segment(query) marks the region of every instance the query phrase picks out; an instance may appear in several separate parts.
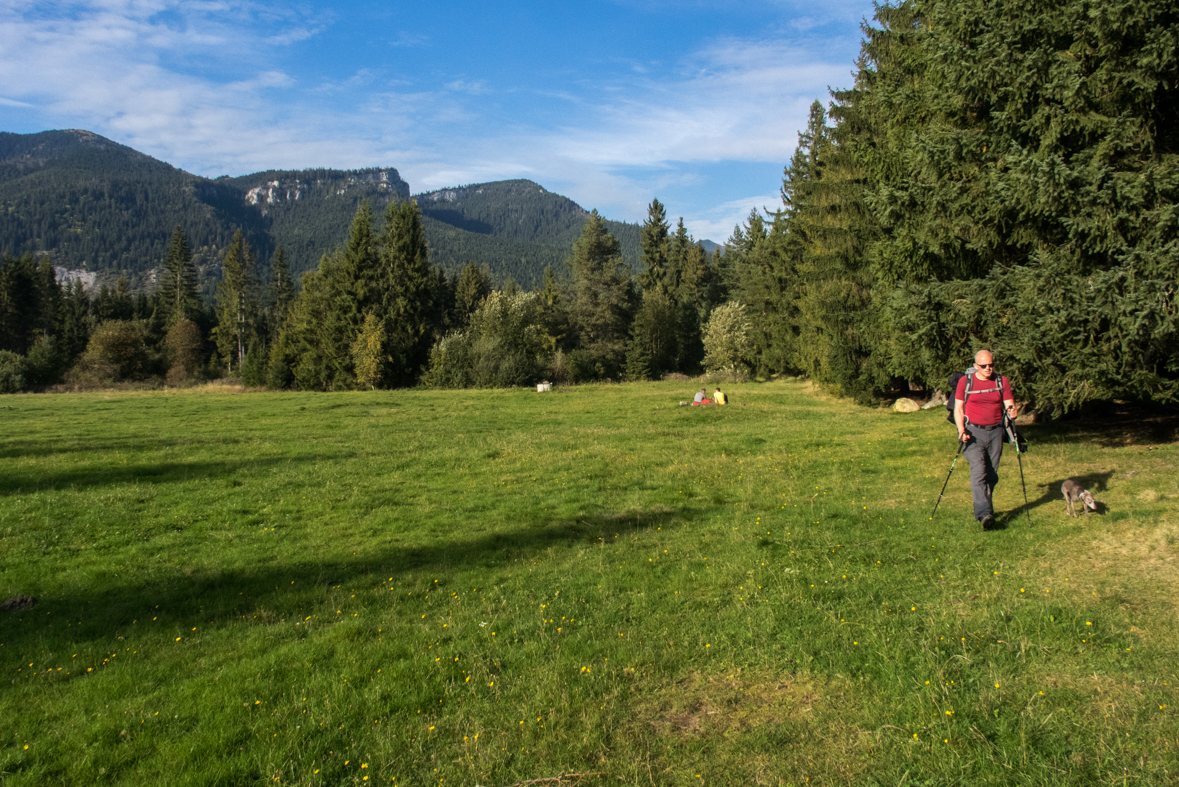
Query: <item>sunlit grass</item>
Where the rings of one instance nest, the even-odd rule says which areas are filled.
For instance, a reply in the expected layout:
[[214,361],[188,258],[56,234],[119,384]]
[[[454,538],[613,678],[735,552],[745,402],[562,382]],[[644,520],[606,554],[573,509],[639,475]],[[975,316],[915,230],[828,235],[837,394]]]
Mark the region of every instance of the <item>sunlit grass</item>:
[[[139,393],[4,397],[0,418],[0,596],[33,595],[37,607],[0,616],[0,666],[12,681],[0,700],[0,771],[10,784],[145,783],[504,784],[581,773],[583,784],[1024,783],[1167,782],[1179,771],[1175,702],[1177,551],[1175,444],[1115,444],[1064,427],[1029,430],[1034,446],[1024,463],[1034,527],[1027,528],[1015,454],[1006,454],[996,503],[1012,515],[1003,530],[984,534],[971,519],[966,464],[960,462],[934,522],[928,517],[953,455],[953,431],[939,411],[901,415],[813,395],[802,382],[734,385],[728,407],[676,407],[692,388],[668,383],[558,390],[315,394]],[[1086,478],[1104,507],[1088,520],[1067,518],[1058,485],[1068,476]]]

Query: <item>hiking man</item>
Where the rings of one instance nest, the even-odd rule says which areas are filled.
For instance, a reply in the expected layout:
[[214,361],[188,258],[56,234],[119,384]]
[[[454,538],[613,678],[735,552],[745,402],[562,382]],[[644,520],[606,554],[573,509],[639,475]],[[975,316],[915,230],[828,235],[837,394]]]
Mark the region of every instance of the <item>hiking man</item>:
[[994,526],[992,494],[997,481],[1003,443],[1003,412],[1013,419],[1017,416],[1009,380],[1003,376],[996,378],[992,353],[981,349],[975,356],[974,371],[959,380],[955,395],[954,418],[959,434],[959,440],[965,444],[964,455],[969,462],[974,516],[986,531]]

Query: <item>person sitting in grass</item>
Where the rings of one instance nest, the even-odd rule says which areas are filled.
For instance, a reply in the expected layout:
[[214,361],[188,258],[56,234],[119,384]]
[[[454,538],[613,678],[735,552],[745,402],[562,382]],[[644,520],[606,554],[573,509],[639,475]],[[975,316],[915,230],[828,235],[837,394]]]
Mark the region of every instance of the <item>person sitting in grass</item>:
[[725,393],[717,386],[713,398],[713,402],[718,405],[723,405],[727,404],[727,397]]
[[694,395],[693,406],[712,404],[711,401],[705,397],[707,397],[706,389],[703,388]]

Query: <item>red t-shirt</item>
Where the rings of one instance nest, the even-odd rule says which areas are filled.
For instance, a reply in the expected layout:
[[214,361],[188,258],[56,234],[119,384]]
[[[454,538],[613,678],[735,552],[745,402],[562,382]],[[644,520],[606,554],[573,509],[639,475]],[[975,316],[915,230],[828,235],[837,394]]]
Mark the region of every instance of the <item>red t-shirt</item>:
[[[1004,375],[1002,379],[1002,396],[995,380],[980,380],[974,374],[960,378],[956,391],[955,398],[960,401],[965,401],[965,415],[970,424],[981,425],[997,424],[1001,422],[1003,409],[1002,400],[1013,398],[1009,381]],[[974,377],[970,398],[966,400],[965,392],[967,380]]]

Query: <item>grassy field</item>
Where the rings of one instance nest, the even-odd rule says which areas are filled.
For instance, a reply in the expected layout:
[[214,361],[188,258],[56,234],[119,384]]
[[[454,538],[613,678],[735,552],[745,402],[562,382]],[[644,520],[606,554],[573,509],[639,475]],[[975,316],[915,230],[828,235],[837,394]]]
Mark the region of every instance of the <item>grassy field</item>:
[[[174,392],[0,396],[0,600],[26,593],[40,600],[32,609],[0,614],[0,667],[11,680],[0,696],[0,781],[6,784],[384,785],[1174,784],[1179,777],[1179,544],[1176,434],[1166,428],[1096,429],[1089,420],[1026,430],[1033,447],[1023,461],[1033,527],[1026,525],[1015,453],[1005,454],[996,499],[1006,526],[985,534],[971,519],[967,465],[960,461],[934,521],[929,515],[954,453],[954,435],[941,410],[903,415],[816,396],[803,382],[733,385],[730,407],[677,408],[693,386],[669,383],[532,391],[418,391],[329,394]],[[1089,519],[1067,518],[1058,486],[1068,476],[1084,479],[1103,506]]]

